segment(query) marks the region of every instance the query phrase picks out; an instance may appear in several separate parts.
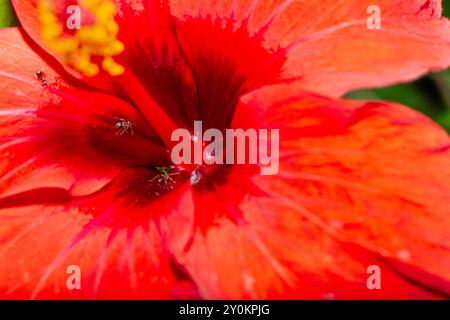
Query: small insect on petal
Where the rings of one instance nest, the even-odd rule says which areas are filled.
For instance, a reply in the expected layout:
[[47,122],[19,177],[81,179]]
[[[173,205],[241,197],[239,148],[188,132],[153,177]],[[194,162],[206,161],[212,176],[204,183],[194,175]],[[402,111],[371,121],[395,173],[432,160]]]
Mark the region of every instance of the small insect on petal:
[[130,121],[123,118],[115,117],[113,117],[117,120],[113,127],[113,128],[117,129],[116,134],[116,136],[121,136],[127,133],[130,133],[133,137],[134,133],[133,127],[136,127],[136,125]]
[[155,168],[159,173],[154,176],[150,181],[151,182],[155,182],[155,181],[159,184],[169,188],[170,189],[174,189],[172,188],[176,185],[176,181],[173,178],[181,173],[173,170],[176,167],[155,167]]
[[42,87],[46,88],[48,86],[48,82],[45,76],[45,74],[42,70],[38,69],[36,71],[36,76],[37,78],[40,82],[42,86]]

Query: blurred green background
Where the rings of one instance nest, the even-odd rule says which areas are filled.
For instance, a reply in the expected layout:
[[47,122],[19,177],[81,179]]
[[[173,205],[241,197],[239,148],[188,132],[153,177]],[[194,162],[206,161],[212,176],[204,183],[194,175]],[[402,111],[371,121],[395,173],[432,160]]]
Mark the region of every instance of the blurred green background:
[[17,21],[15,17],[12,9],[10,5],[10,0],[0,0],[0,27],[15,25],[17,24]]
[[[450,132],[450,69],[445,71],[430,74],[414,82],[376,89],[362,90],[353,92],[347,95],[347,98],[354,99],[386,100],[398,102],[411,107],[429,116]],[[10,26],[19,24],[10,6],[10,0],[0,0],[0,27]],[[450,18],[450,0],[443,0],[444,10],[444,15]]]

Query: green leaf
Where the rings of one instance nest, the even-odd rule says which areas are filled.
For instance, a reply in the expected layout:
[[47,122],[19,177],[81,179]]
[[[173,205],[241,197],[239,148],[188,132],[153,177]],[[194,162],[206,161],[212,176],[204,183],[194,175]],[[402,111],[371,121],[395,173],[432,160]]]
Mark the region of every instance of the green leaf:
[[444,0],[443,3],[443,15],[447,17],[450,17],[450,0]]
[[9,0],[0,0],[0,28],[3,27],[16,26],[18,25],[18,21],[16,17],[11,4]]

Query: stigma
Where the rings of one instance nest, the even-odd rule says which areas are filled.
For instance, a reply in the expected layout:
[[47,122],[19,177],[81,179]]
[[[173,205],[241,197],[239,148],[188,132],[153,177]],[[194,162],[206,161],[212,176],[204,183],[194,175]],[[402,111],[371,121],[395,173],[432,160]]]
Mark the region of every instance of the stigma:
[[190,182],[192,186],[197,185],[200,181],[202,176],[199,170],[193,170],[190,176]]
[[[117,63],[113,58],[124,50],[124,45],[117,38],[119,27],[114,19],[116,12],[116,8],[114,4],[111,0],[81,0],[72,15],[77,15],[78,25],[74,28],[68,28],[69,15],[67,15],[67,20],[63,21],[57,15],[53,6],[48,0],[40,0],[38,4],[39,19],[41,24],[41,33],[43,41],[48,45],[49,49],[56,53],[63,63],[73,68],[79,72],[87,76],[95,76],[102,70],[108,73],[112,76],[117,76],[124,73],[124,67]],[[92,23],[81,25],[81,14],[85,14],[92,18]],[[64,10],[64,14],[68,13]]]

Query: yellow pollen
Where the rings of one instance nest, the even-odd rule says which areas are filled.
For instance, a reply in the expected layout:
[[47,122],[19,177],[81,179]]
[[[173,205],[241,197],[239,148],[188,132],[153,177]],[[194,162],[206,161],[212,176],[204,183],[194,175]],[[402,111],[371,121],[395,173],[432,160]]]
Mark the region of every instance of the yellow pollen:
[[[66,64],[87,76],[95,76],[100,72],[100,68],[108,73],[112,76],[117,76],[123,74],[125,70],[123,66],[114,61],[114,56],[120,54],[124,49],[124,44],[117,39],[119,27],[114,18],[117,9],[111,0],[79,0],[80,8],[88,12],[95,18],[95,22],[90,25],[84,25],[77,29],[70,35],[64,33],[64,25],[59,21],[53,9],[48,0],[41,0],[38,4],[38,8],[42,38],[52,51],[54,51],[62,60]],[[93,62],[93,58],[100,58],[101,64],[99,65]]]

